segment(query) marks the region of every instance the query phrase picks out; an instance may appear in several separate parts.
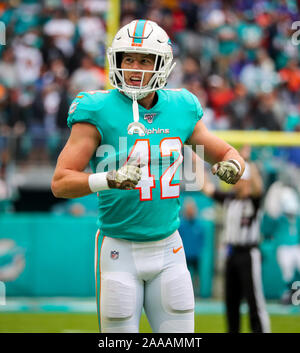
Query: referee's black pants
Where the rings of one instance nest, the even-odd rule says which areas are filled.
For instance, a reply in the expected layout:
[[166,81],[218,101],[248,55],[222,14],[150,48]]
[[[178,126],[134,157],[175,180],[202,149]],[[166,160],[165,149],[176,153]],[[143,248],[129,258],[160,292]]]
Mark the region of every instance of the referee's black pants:
[[250,324],[252,332],[260,333],[263,332],[270,332],[270,327],[268,314],[266,310],[265,301],[263,293],[261,275],[261,255],[257,246],[252,247],[228,246],[228,252],[226,260],[225,275],[225,298],[226,308],[227,330],[231,333],[238,333],[240,330],[240,307],[242,299],[245,298],[249,308]]

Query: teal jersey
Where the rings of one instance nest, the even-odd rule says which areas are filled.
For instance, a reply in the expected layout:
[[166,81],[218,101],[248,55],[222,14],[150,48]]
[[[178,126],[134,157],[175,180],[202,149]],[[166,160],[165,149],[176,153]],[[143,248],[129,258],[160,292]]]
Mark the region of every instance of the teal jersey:
[[300,243],[299,239],[300,235],[300,218],[295,216],[290,218],[283,214],[275,221],[275,232],[274,236],[276,237],[276,241],[278,245],[299,245]]
[[192,134],[196,123],[201,119],[203,112],[198,99],[186,89],[169,90],[165,89],[157,91],[158,99],[155,105],[149,111],[139,104],[139,119],[146,127],[145,136],[129,135],[127,129],[128,125],[133,122],[132,99],[114,89],[106,91],[80,92],[71,105],[69,110],[68,123],[69,127],[78,122],[85,122],[95,125],[101,136],[101,143],[92,157],[90,163],[93,172],[103,172],[119,168],[126,163],[140,161],[142,166],[142,178],[135,190],[121,190],[115,189],[105,190],[98,193],[99,216],[98,225],[103,235],[113,237],[136,241],[152,241],[164,239],[178,229],[180,223],[179,218],[180,201],[179,201],[182,155],[181,151],[184,144]]
[[265,214],[262,221],[262,233],[273,236],[277,246],[287,245],[286,246],[296,245],[300,244],[300,216],[290,217],[282,213],[276,220],[272,218],[266,214]]

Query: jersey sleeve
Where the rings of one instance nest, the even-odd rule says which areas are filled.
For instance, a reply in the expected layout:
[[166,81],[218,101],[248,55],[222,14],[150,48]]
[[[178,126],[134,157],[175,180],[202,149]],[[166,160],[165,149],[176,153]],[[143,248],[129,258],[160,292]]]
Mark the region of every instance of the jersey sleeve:
[[190,127],[191,127],[189,136],[191,136],[198,121],[202,118],[203,114],[203,110],[199,101],[197,97],[192,93],[185,89],[183,89],[185,96],[186,103],[188,104],[188,109],[190,117]]
[[192,98],[194,102],[195,108],[195,119],[197,123],[203,116],[203,110],[201,105],[198,99],[194,94],[190,93]]
[[78,123],[90,123],[96,127],[100,134],[103,140],[103,134],[100,121],[97,119],[96,110],[99,111],[104,103],[100,101],[95,101],[94,97],[90,93],[86,92],[80,92],[73,101],[70,106],[68,114],[67,122],[68,128],[72,128],[73,124]]

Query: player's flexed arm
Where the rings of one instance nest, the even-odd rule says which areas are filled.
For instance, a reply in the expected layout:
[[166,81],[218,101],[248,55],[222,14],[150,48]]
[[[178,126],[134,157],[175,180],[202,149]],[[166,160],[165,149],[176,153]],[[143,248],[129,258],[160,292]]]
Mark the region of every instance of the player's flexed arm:
[[207,129],[205,125],[202,121],[198,121],[190,138],[189,141],[193,146],[200,145],[204,145],[204,156],[206,161],[213,165],[212,168],[212,173],[217,175],[221,179],[230,184],[235,184],[240,178],[244,171],[245,166],[243,158],[239,154],[236,149],[235,149],[223,140],[214,135]]
[[57,164],[52,181],[51,188],[54,195],[61,198],[72,198],[81,197],[90,194],[90,193],[112,188],[116,188],[129,190],[135,188],[139,181],[141,176],[141,169],[137,166],[131,165],[127,165],[117,170],[113,170],[106,173],[99,173],[91,174],[84,171],[96,149],[100,145],[101,139],[100,135],[96,127],[91,124],[85,123],[78,123],[73,125],[70,136],[58,159]]

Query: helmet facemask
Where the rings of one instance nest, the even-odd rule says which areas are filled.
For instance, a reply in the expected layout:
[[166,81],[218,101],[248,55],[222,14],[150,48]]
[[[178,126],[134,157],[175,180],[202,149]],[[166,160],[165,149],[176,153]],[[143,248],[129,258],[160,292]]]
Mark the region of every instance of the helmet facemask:
[[[158,90],[164,87],[167,83],[167,79],[175,64],[172,65],[172,56],[164,55],[157,53],[145,51],[145,52],[134,50],[114,50],[110,48],[108,55],[110,70],[109,76],[111,84],[132,99],[141,99],[145,97],[150,93],[154,91]],[[123,53],[132,53],[151,54],[155,55],[154,70],[128,69],[122,69],[121,65]],[[141,81],[140,86],[133,86],[126,83],[124,72],[135,72],[142,73],[142,77]],[[153,73],[152,77],[146,85],[142,86],[145,77],[145,73]]]

